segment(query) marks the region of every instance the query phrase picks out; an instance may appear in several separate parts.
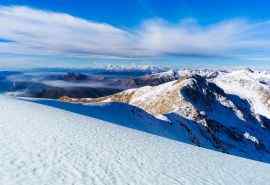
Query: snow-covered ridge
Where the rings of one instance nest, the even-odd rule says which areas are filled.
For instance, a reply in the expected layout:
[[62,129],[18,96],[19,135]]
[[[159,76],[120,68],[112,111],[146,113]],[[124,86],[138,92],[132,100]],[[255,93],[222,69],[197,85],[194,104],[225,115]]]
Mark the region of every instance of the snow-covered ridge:
[[[251,70],[234,71],[230,72],[226,71],[201,71],[196,74],[196,71],[178,71],[179,79],[156,86],[148,86],[132,89],[118,93],[114,95],[95,99],[88,98],[84,99],[71,99],[65,96],[61,99],[68,102],[85,103],[93,103],[122,102],[136,106],[157,117],[161,117],[165,120],[168,120],[173,127],[182,129],[179,135],[187,135],[190,142],[196,145],[232,154],[266,162],[270,162],[270,142],[269,97],[270,90],[267,84],[262,82],[262,76],[264,80],[270,79],[267,73],[255,72]],[[164,74],[173,76],[175,72],[168,72]],[[242,93],[249,93],[246,95]]]
[[270,77],[270,73],[248,70],[249,69],[245,70],[234,71],[230,73],[222,75],[221,75],[213,81],[221,87],[228,93],[235,94],[250,101],[252,107],[255,113],[257,113],[269,118],[270,118],[270,83],[269,85]]
[[[125,118],[124,111],[128,108],[124,105],[125,109],[120,108],[113,112],[113,104],[108,104],[104,106],[93,105],[90,112],[92,116],[88,115],[88,111],[82,111],[89,106],[74,105],[51,100],[42,100],[38,102],[47,105],[40,105],[36,103],[0,96],[0,103],[1,114],[0,125],[0,184],[17,185],[43,185],[47,184],[54,185],[64,184],[69,185],[73,184],[80,185],[86,184],[109,185],[136,184],[140,185],[187,184],[214,184],[218,183],[222,185],[229,184],[255,185],[264,184],[270,181],[269,175],[270,171],[269,165],[207,150],[143,132],[127,128],[129,124],[134,125],[131,121],[135,119],[137,123],[136,127],[146,130],[149,122],[140,114],[130,112]],[[117,118],[122,119],[127,125],[123,127],[117,124],[117,120],[113,120],[112,114]],[[65,111],[51,107],[57,105],[62,109],[69,109],[71,105],[73,110]],[[92,118],[102,112],[103,120]],[[107,121],[104,120],[107,115]]]

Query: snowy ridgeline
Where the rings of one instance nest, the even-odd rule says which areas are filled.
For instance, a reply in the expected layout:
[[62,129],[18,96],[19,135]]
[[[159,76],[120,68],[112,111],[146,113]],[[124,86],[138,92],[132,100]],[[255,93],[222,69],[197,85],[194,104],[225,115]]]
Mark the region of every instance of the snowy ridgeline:
[[[221,76],[230,74],[230,72],[222,70],[190,70],[184,69],[179,71],[175,70],[163,71],[166,69],[146,66],[145,68],[141,67],[133,67],[127,68],[115,66],[105,68],[89,69],[58,69],[50,70],[41,69],[39,70],[10,72],[6,71],[0,71],[0,92],[7,92],[11,95],[18,96],[23,96],[39,98],[49,98],[56,99],[62,96],[69,96],[75,98],[88,98],[86,97],[95,98],[111,95],[124,90],[133,88],[137,88],[145,86],[154,86],[181,78],[184,76],[199,75],[208,79],[211,80],[218,78]],[[238,78],[237,72],[244,73],[247,71],[247,73],[252,74],[251,77],[255,77],[256,80],[269,85],[269,73],[266,71],[262,72],[253,72],[250,70],[240,70],[242,71],[233,71],[232,74],[236,74]]]
[[[0,184],[11,185],[43,185],[47,184],[54,185],[64,184],[69,185],[74,184],[78,185],[85,184],[136,184],[141,185],[188,184],[192,185],[211,184],[263,185],[270,182],[270,164],[263,163],[236,157],[178,142],[161,136],[169,136],[164,125],[157,123],[153,124],[154,117],[137,108],[128,106],[124,104],[113,104],[86,106],[69,104],[52,100],[41,100],[35,103],[1,96],[0,101],[1,118],[0,123]],[[52,106],[57,106],[68,111],[52,108]],[[37,103],[48,104],[41,105]]]
[[[242,157],[270,163],[270,87],[268,82],[270,81],[270,74],[266,72],[260,72],[247,69],[245,70],[232,71],[190,70],[172,71],[150,75],[155,78],[167,79],[169,81],[156,86],[146,86],[127,90],[110,96],[99,98],[83,98],[79,99],[66,97],[60,98],[64,101],[94,105],[98,103],[104,104],[112,102],[119,102],[140,108],[154,117],[158,120],[163,121],[163,125],[167,126],[166,132],[170,133],[168,137],[180,141]],[[155,119],[151,123],[155,125]],[[87,111],[92,113],[92,109]],[[125,106],[120,109],[126,109]]]

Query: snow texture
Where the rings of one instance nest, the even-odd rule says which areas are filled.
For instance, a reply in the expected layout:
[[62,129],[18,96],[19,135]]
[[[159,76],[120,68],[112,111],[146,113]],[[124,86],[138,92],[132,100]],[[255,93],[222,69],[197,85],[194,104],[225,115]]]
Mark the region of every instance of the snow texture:
[[[1,96],[0,101],[1,118],[0,123],[0,184],[7,185],[56,185],[63,184],[67,185],[104,184],[132,184],[136,185],[151,184],[159,185],[164,184],[194,184],[198,185],[205,184],[212,184],[263,185],[270,182],[270,166],[267,164],[231,156],[185,144],[151,134],[93,118],[35,103]],[[63,102],[63,106],[68,105]]]

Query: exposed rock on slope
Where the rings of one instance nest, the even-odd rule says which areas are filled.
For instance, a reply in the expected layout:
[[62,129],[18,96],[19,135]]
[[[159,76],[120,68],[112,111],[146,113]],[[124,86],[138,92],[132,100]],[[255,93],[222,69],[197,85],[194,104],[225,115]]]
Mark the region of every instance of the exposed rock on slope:
[[235,94],[246,99],[248,99],[254,111],[255,112],[262,115],[267,117],[270,118],[270,86],[268,83],[270,80],[270,75],[266,73],[262,72],[253,71],[249,69],[244,70],[234,71],[232,72],[227,74],[221,75],[213,81],[222,88],[228,93],[233,94]]

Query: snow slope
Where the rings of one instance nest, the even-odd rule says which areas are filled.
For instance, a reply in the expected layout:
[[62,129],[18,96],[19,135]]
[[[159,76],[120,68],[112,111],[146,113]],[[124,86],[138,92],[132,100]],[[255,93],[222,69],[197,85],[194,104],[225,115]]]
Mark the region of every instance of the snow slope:
[[74,184],[78,185],[85,184],[141,184],[171,184],[230,184],[245,185],[249,184],[262,185],[270,181],[270,165],[245,159],[238,158],[185,144],[161,137],[113,124],[108,122],[39,104],[0,96],[0,112],[1,116],[0,123],[0,184],[11,185],[45,185]]

